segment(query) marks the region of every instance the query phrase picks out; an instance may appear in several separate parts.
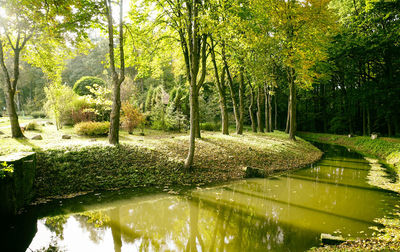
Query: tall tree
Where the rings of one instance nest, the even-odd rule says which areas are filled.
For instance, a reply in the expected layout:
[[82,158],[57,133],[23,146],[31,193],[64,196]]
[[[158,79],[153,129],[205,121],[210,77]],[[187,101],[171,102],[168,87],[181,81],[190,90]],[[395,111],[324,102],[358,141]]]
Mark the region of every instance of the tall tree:
[[[90,4],[84,0],[76,1],[68,0],[55,3],[56,2],[26,0],[22,2],[17,0],[0,1],[0,7],[5,11],[6,15],[0,18],[0,24],[2,27],[0,34],[0,63],[5,81],[5,85],[7,109],[9,115],[12,133],[12,137],[16,138],[20,138],[24,137],[19,124],[18,117],[15,106],[15,96],[20,75],[20,58],[30,50],[35,51],[39,51],[41,42],[45,44],[50,38],[58,41],[62,41],[68,39],[71,44],[78,42],[85,33],[84,29],[87,28],[88,20],[93,9],[94,4]],[[12,67],[7,66],[6,56],[12,57]],[[84,11],[80,9],[83,3],[87,5]],[[74,39],[69,38],[72,34],[76,35]]]
[[112,77],[113,93],[113,101],[110,119],[109,139],[109,143],[115,145],[119,144],[119,132],[120,120],[121,98],[121,85],[125,78],[125,70],[124,47],[123,20],[123,0],[119,0],[119,42],[118,40],[119,46],[120,72],[118,73],[116,69],[115,57],[114,40],[114,25],[112,11],[112,4],[113,4],[111,0],[104,0],[105,10],[106,12],[108,33],[109,45],[109,57],[110,69]]

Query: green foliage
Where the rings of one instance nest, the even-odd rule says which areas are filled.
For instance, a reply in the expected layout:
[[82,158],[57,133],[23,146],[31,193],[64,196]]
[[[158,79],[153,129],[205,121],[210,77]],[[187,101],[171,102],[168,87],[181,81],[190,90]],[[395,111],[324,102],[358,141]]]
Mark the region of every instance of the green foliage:
[[220,123],[208,122],[204,122],[206,123],[202,123],[200,124],[200,128],[201,130],[210,131],[220,131],[221,129],[221,125]]
[[85,100],[88,102],[89,106],[95,114],[96,116],[96,121],[109,121],[111,112],[111,107],[112,103],[111,98],[111,90],[106,87],[103,87],[96,84],[95,83],[93,87],[89,87],[89,90],[92,95],[90,97],[89,95],[85,96]]
[[123,127],[131,134],[132,133],[134,128],[135,128],[144,122],[144,117],[142,113],[134,106],[128,102],[124,102],[126,103],[123,103],[121,108],[122,110],[122,115],[121,119]]
[[89,76],[85,76],[81,78],[74,84],[73,89],[73,91],[77,94],[81,96],[89,95],[93,95],[93,94],[90,90],[90,88],[95,88],[96,85],[100,87],[102,87],[106,86],[106,85],[105,81],[97,77]]
[[105,136],[107,135],[109,131],[110,123],[108,122],[83,122],[76,124],[74,127],[75,132],[80,135],[93,136]]
[[55,120],[57,129],[61,129],[63,125],[68,124],[72,124],[71,112],[73,109],[73,104],[74,100],[78,99],[77,95],[73,92],[71,88],[65,85],[59,84],[51,84],[45,88],[46,96],[46,103],[44,108],[48,115]]
[[44,118],[46,117],[46,113],[43,111],[33,111],[31,114],[32,117],[36,119],[39,118]]
[[0,164],[0,179],[5,178],[7,176],[12,176],[12,175],[14,171],[13,164],[9,165],[5,162],[1,163]]

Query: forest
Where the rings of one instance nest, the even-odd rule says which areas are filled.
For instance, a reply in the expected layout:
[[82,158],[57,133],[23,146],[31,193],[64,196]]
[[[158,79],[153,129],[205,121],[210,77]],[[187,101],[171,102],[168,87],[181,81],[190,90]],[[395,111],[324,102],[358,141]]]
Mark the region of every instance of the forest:
[[[266,177],[274,173],[304,167],[321,159],[322,152],[328,151],[320,163],[327,160],[332,149],[318,143],[345,146],[363,156],[344,154],[336,149],[332,151],[349,162],[369,164],[368,189],[371,185],[400,193],[400,2],[394,0],[106,0],[0,0],[0,156],[19,152],[35,152],[37,167],[33,185],[36,201],[102,190],[116,190],[140,187],[159,187],[172,194],[181,192],[170,185],[195,187],[251,177]],[[389,249],[400,244],[399,225],[385,223],[384,234],[392,233],[391,239],[381,239]],[[176,245],[175,250],[204,250],[200,235],[190,237],[186,246]],[[1,157],[0,182],[17,167]],[[151,243],[144,250],[163,250]],[[383,168],[376,163],[386,162],[392,168]],[[240,242],[229,250],[243,249]],[[369,221],[381,215],[364,217]],[[386,172],[395,179],[388,181]],[[345,165],[328,163],[332,167]],[[310,248],[307,242],[302,248]],[[372,155],[377,161],[370,161]]]

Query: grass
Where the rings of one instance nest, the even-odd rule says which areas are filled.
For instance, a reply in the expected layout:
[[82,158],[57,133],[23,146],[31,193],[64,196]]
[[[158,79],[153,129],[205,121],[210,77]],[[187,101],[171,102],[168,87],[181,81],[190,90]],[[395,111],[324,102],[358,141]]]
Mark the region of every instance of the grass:
[[[300,136],[308,140],[318,142],[341,145],[352,149],[359,152],[364,155],[370,157],[379,158],[387,163],[392,167],[396,174],[396,180],[392,181],[387,178],[387,174],[381,164],[378,163],[378,160],[371,158],[365,158],[371,163],[371,169],[369,173],[368,179],[371,184],[385,189],[400,193],[400,139],[396,138],[385,138],[371,139],[370,137],[362,136],[351,137],[340,135],[302,132]],[[374,220],[384,226],[382,229],[377,230],[379,233],[378,237],[362,240],[350,241],[338,246],[329,246],[313,249],[316,251],[380,251],[392,251],[399,250],[400,246],[400,206],[396,204],[391,217],[386,217]]]
[[[218,132],[211,132],[203,131],[201,139],[196,140],[196,148],[193,171],[188,172],[183,169],[183,164],[187,154],[189,143],[188,132],[178,133],[144,129],[144,137],[139,129],[131,135],[124,131],[120,133],[120,147],[109,146],[107,137],[98,137],[94,138],[76,135],[72,127],[66,127],[59,131],[52,125],[41,126],[40,130],[43,140],[29,140],[39,132],[25,131],[27,139],[17,140],[8,137],[10,133],[7,121],[1,120],[0,129],[6,135],[0,135],[0,155],[6,154],[18,151],[36,151],[38,160],[37,173],[35,184],[38,198],[55,197],[66,197],[94,190],[109,190],[134,187],[195,186],[218,183],[243,178],[244,174],[243,168],[248,166],[263,169],[269,173],[285,170],[299,168],[316,161],[321,157],[322,153],[312,145],[301,139],[295,142],[288,140],[288,135],[282,132],[267,133],[258,133],[246,132],[242,135],[236,135],[231,130],[231,135],[225,136]],[[67,140],[61,139],[63,134],[70,134],[73,139]],[[21,119],[22,123],[28,123],[30,119]],[[37,119],[39,126],[43,120]]]

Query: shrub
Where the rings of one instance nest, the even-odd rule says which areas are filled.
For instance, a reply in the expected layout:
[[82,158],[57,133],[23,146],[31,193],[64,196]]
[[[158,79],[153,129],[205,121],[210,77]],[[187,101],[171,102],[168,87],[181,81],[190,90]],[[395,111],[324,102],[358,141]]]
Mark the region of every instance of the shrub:
[[75,110],[71,112],[72,120],[74,124],[74,125],[81,122],[95,121],[96,117],[96,115],[94,109],[87,108],[83,108],[76,111]]
[[12,175],[14,171],[13,166],[12,164],[9,165],[5,162],[1,163],[0,164],[0,178],[5,178],[6,176],[10,176]]
[[93,136],[104,136],[108,134],[109,130],[110,123],[108,122],[82,122],[77,124],[76,124],[74,128],[76,133],[80,135]]
[[99,78],[90,76],[85,76],[80,79],[74,84],[73,91],[77,94],[81,96],[90,95],[92,95],[89,88],[87,87],[93,87],[96,85],[104,87],[106,85],[105,81]]
[[65,85],[59,83],[55,83],[45,87],[46,99],[46,103],[44,108],[49,115],[55,120],[57,129],[61,129],[63,125],[72,124],[71,112],[73,109],[73,102],[78,96],[73,92],[71,88]]
[[43,111],[33,111],[31,114],[32,117],[36,119],[39,118],[44,118],[46,117],[46,113]]
[[136,108],[131,104],[127,102],[126,102],[122,104],[122,117],[121,119],[123,127],[131,134],[132,133],[134,128],[135,128],[143,122],[144,122],[144,117],[142,113]]
[[38,130],[39,129],[39,125],[35,122],[37,121],[32,121],[30,122],[25,126],[25,130],[28,131]]
[[221,129],[221,125],[220,123],[206,122],[207,123],[202,123],[200,124],[200,128],[201,130],[210,131],[219,131]]
[[111,99],[112,95],[112,91],[110,89],[94,84],[94,86],[93,87],[89,87],[90,92],[93,96],[85,96],[85,98],[88,103],[90,108],[92,108],[95,113],[96,117],[96,121],[109,121],[110,119],[111,109],[112,103]]

